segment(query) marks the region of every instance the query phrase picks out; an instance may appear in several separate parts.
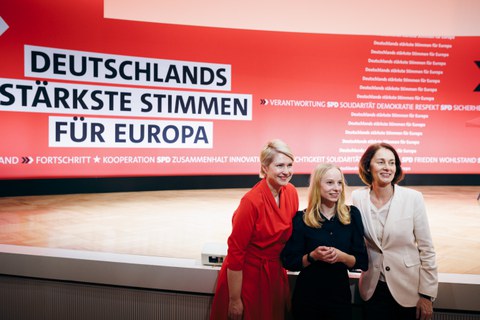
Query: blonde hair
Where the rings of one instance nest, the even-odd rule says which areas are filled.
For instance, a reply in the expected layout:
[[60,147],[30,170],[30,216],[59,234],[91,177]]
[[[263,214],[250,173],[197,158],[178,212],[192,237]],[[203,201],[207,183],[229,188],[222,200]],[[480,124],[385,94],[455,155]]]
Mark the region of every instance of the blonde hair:
[[285,155],[294,161],[294,156],[289,147],[286,143],[279,139],[273,139],[266,144],[263,148],[260,154],[260,164],[261,164],[259,176],[260,178],[264,178],[266,174],[263,167],[268,167],[273,161],[276,154],[281,153]]
[[333,164],[326,163],[317,165],[310,177],[310,182],[308,192],[308,206],[304,213],[303,218],[304,221],[307,226],[315,228],[321,228],[324,220],[321,216],[321,181],[327,171],[333,168],[338,169],[341,175],[342,183],[343,187],[335,207],[336,215],[342,224],[347,225],[351,222],[350,210],[349,206],[345,204],[345,194],[346,182],[343,174],[339,167]]

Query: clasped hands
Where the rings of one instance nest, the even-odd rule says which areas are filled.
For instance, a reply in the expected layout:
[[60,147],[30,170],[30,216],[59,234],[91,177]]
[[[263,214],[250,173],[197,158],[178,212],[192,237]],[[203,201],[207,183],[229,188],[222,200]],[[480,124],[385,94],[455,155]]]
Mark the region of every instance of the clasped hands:
[[338,262],[339,254],[337,249],[333,247],[322,246],[318,246],[317,248],[310,253],[310,255],[313,259],[326,262],[332,264]]

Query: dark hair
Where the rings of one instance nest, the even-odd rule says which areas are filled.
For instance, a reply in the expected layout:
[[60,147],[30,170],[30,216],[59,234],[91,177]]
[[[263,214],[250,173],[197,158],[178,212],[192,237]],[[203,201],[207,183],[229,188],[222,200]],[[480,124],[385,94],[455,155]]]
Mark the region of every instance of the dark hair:
[[376,143],[369,146],[364,153],[361,158],[359,164],[359,175],[362,181],[367,185],[371,186],[373,179],[370,170],[370,165],[371,161],[375,154],[378,150],[384,148],[390,150],[394,154],[396,170],[395,175],[392,181],[392,184],[395,184],[401,181],[404,177],[404,173],[401,167],[401,163],[400,158],[397,152],[394,147],[387,143]]

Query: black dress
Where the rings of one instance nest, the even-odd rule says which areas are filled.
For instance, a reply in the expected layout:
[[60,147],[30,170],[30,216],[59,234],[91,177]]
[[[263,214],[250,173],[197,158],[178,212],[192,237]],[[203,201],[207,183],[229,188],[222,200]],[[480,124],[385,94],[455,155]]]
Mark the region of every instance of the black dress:
[[292,311],[294,318],[298,320],[309,319],[351,319],[352,315],[350,280],[348,274],[348,267],[342,263],[331,264],[321,261],[317,261],[304,268],[302,264],[302,257],[319,246],[327,246],[334,247],[357,258],[353,269],[368,270],[368,257],[363,236],[363,226],[359,210],[355,206],[350,206],[351,224],[343,225],[335,215],[331,220],[325,218],[321,228],[307,227],[303,220],[304,211],[297,212],[293,220],[293,233],[282,252],[281,257],[285,268],[291,271],[299,271],[292,297]]

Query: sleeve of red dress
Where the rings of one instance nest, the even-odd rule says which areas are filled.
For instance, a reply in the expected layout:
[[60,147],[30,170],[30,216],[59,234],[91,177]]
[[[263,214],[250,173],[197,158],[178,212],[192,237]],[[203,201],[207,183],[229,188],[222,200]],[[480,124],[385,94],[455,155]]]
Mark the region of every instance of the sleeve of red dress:
[[228,251],[227,268],[234,271],[242,270],[243,268],[246,250],[250,242],[255,223],[255,217],[257,213],[255,207],[249,199],[243,198],[241,201],[239,206],[235,212],[232,219],[232,232],[228,239]]

